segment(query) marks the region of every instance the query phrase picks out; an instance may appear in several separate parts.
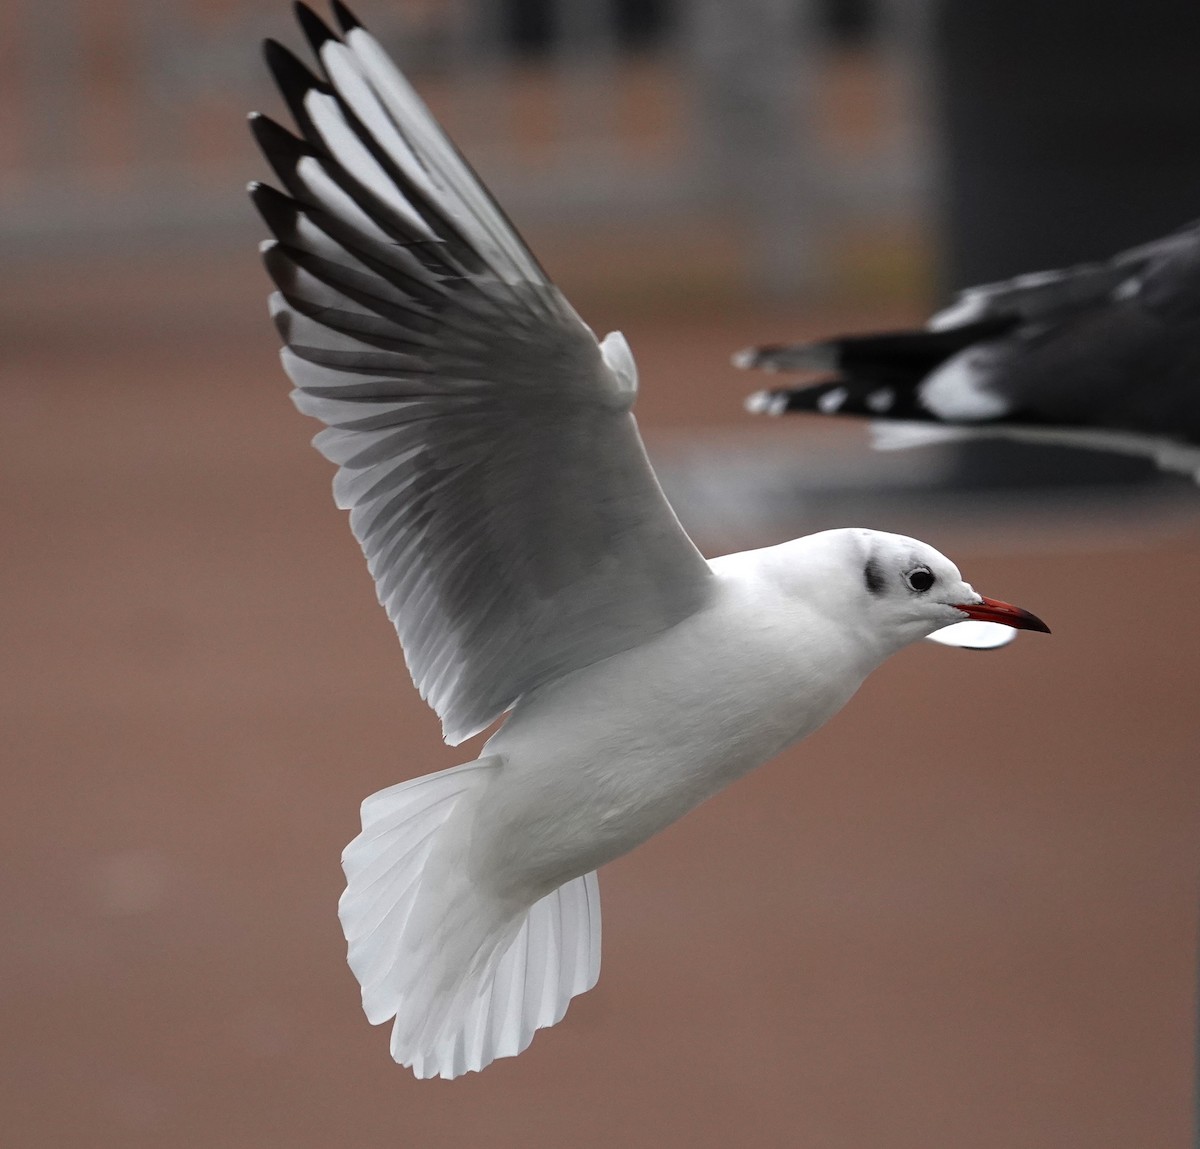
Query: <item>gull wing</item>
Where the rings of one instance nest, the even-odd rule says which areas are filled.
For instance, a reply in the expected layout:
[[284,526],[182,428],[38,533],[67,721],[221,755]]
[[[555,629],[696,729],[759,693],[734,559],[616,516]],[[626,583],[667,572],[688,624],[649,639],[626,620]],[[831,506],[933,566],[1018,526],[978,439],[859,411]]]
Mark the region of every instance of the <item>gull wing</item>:
[[1000,316],[1012,316],[1026,322],[1058,321],[1077,311],[1102,307],[1111,299],[1119,300],[1137,293],[1144,275],[1158,275],[1176,265],[1193,263],[1200,240],[1200,222],[1194,222],[1163,237],[1123,251],[1108,260],[1025,274],[1007,280],[971,287],[957,293],[952,304],[929,319],[929,329],[939,331]]
[[251,195],[276,239],[264,245],[265,263],[278,289],[271,303],[297,408],[327,424],[313,442],[338,468],[333,491],[364,551],[380,600],[397,630],[414,683],[442,720],[445,739],[454,745],[478,732],[538,685],[648,640],[698,610],[711,595],[712,573],[664,499],[631,415],[637,373],[623,337],[614,333],[601,345],[545,274],[497,205],[375,39],[338,3],[339,37],[302,5],[296,9],[324,75],[318,77],[283,47],[268,41],[266,58],[299,129],[298,137],[263,116],[252,116],[253,132],[286,192],[252,184]]
[[1160,468],[1200,477],[1200,235],[1200,224],[1193,224],[1162,238],[1123,252],[1108,261],[1029,275],[964,291],[924,329],[844,336],[813,343],[749,348],[734,358],[740,366],[826,373],[824,378],[795,387],[760,391],[747,399],[750,410],[770,414],[798,411],[871,417],[876,448],[893,449],[983,436],[1072,446],[1151,457]]

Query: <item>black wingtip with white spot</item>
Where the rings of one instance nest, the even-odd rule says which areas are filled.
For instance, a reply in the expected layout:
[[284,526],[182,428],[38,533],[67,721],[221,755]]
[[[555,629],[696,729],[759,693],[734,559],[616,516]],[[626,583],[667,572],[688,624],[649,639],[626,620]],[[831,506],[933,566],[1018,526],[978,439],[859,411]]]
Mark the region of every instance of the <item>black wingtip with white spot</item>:
[[886,385],[862,384],[839,378],[823,381],[799,388],[783,388],[756,392],[746,398],[745,407],[750,413],[774,416],[797,412],[870,418],[891,417],[907,419],[929,419],[931,413],[923,407],[915,389]]
[[290,190],[294,191],[295,171],[296,165],[303,159],[314,154],[308,144],[301,140],[268,116],[259,114],[250,120],[251,130],[257,144],[281,182]]
[[752,414],[763,414],[771,416],[782,415],[787,409],[787,402],[788,390],[761,390],[753,393],[745,398],[744,404],[745,410]]
[[252,203],[271,232],[277,239],[286,240],[294,234],[298,215],[298,208],[293,200],[269,185],[259,181],[255,181],[250,184],[248,189]]

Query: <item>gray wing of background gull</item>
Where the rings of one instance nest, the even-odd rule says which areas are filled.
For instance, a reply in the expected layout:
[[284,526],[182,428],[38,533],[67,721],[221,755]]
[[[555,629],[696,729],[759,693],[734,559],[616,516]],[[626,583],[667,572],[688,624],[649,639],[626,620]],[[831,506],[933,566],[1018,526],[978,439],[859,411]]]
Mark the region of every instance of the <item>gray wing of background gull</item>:
[[920,330],[841,337],[808,344],[755,347],[734,357],[738,365],[776,371],[817,371],[825,376],[807,385],[759,392],[747,401],[752,410],[775,414],[797,411],[872,417],[877,447],[901,447],[958,438],[987,436],[1056,443],[1146,455],[1165,468],[1200,477],[1200,224],[1194,224],[1164,238],[1120,254],[1107,262],[1021,276],[1015,280],[968,289]]
[[263,246],[266,265],[278,288],[272,304],[297,407],[328,425],[314,443],[338,468],[333,492],[350,519],[419,691],[441,717],[446,740],[454,745],[478,732],[539,684],[645,641],[699,609],[710,592],[711,571],[676,519],[649,465],[632,414],[637,372],[621,335],[611,335],[601,344],[551,283],[506,218],[375,40],[338,4],[344,43],[305,8],[300,18],[326,75],[319,79],[284,48],[268,43],[268,60],[301,134],[299,139],[264,116],[252,117],[254,134],[288,194],[252,184],[252,196],[276,239]]

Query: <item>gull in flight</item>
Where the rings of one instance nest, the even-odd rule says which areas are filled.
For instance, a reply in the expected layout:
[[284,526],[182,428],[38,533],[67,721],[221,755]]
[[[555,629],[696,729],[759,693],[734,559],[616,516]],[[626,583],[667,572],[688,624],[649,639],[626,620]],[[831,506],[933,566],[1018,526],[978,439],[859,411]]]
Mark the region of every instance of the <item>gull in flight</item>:
[[630,350],[619,333],[597,342],[375,39],[337,2],[338,35],[303,5],[297,11],[322,75],[272,41],[265,53],[299,134],[255,114],[251,126],[284,191],[254,183],[250,193],[274,237],[262,250],[277,289],[270,301],[297,407],[326,425],[314,445],[338,467],[333,489],[365,556],[419,692],[440,717],[446,741],[455,746],[508,715],[471,762],[388,787],[362,803],[362,830],[342,855],[347,884],[338,909],[369,1021],[392,1021],[391,1056],[421,1077],[454,1077],[520,1051],[597,980],[601,953],[597,867],[628,851],[837,712],[876,666],[909,643],[964,620],[1046,631],[1031,613],[976,593],[944,555],[910,537],[844,528],[706,562],[682,528],[656,482],[631,413],[638,381]]
[[877,448],[890,449],[972,438],[1002,438],[1096,449],[1149,457],[1161,468],[1200,479],[1200,222],[1155,241],[1120,253],[1108,261],[1037,273],[965,290],[922,329],[836,337],[814,343],[752,347],[733,356],[736,366],[774,371],[819,372],[824,377],[801,386],[760,391],[746,399],[749,410],[770,415],[796,411],[869,417]]

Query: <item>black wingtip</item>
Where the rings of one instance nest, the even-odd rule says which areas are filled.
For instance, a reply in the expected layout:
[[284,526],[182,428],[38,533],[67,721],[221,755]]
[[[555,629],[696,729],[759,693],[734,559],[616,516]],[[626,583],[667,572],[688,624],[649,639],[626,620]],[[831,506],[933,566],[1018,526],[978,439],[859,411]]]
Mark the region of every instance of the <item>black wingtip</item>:
[[357,18],[341,0],[332,0],[331,6],[335,17],[344,35],[355,29],[364,27]]
[[293,6],[296,17],[314,54],[319,58],[321,49],[326,43],[337,38],[327,24],[306,4],[300,0],[296,0]]
[[291,50],[272,39],[264,42],[264,56],[277,86],[298,125],[307,134],[308,115],[304,105],[305,99],[309,92],[314,90],[324,93],[330,93],[330,87],[310,70]]
[[260,256],[269,276],[278,288],[285,293],[294,285],[297,273],[295,266],[275,240],[269,240],[260,245]]
[[264,137],[269,140],[273,134],[283,130],[267,116],[258,112],[253,112],[247,118],[247,122],[256,143],[262,151],[266,152],[266,141]]
[[269,39],[264,42],[264,56],[275,80],[285,98],[302,100],[308,91],[315,88],[327,92],[331,89],[289,49],[274,39]]
[[265,152],[277,147],[288,147],[292,150],[303,147],[302,143],[285,128],[266,114],[256,113],[249,118],[248,122],[252,133],[260,148]]
[[796,388],[781,388],[754,392],[744,400],[745,409],[752,414],[779,415],[796,412],[806,412],[824,415],[846,415],[864,417],[885,417],[896,412],[890,410],[896,401],[896,389],[884,385],[862,387],[836,378]]
[[283,45],[273,38],[267,38],[263,40],[261,45],[263,57],[269,67],[273,68],[273,63],[280,54],[290,54]]
[[744,409],[751,414],[763,414],[773,416],[783,414],[788,408],[788,398],[790,393],[785,390],[763,390],[752,393],[744,399]]
[[258,180],[251,180],[247,186],[247,190],[252,199],[257,203],[261,199],[282,195],[278,191],[262,181]]
[[250,120],[252,134],[260,150],[284,184],[290,187],[296,164],[306,156],[314,154],[308,145],[269,117],[261,114]]
[[293,199],[269,185],[259,181],[252,181],[248,188],[250,199],[271,232],[278,240],[284,240],[292,236],[295,230],[298,207]]

